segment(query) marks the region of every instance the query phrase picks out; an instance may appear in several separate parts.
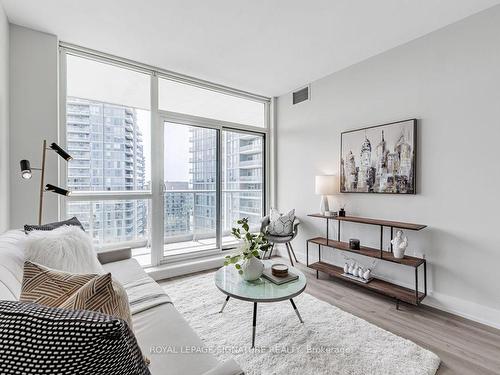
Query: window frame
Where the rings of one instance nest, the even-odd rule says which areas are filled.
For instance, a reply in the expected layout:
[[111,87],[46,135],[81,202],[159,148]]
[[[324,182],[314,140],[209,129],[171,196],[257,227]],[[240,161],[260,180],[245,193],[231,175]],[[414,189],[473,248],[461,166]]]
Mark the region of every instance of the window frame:
[[[221,211],[222,199],[221,184],[222,174],[220,168],[222,153],[222,132],[226,130],[257,134],[263,136],[263,207],[263,213],[268,212],[271,203],[275,202],[275,177],[271,178],[271,172],[275,170],[274,143],[275,137],[272,133],[274,126],[275,101],[273,99],[190,77],[118,57],[66,43],[60,41],[59,50],[59,143],[66,146],[66,123],[67,73],[66,56],[71,55],[89,59],[148,74],[150,78],[151,124],[151,190],[139,191],[115,191],[75,192],[69,197],[63,198],[59,197],[58,204],[59,218],[66,216],[66,202],[71,201],[131,200],[140,199],[150,200],[152,209],[150,214],[151,220],[149,224],[151,247],[151,266],[182,260],[221,253],[224,249],[221,243]],[[166,122],[216,129],[218,134],[217,139],[217,193],[216,206],[217,218],[216,233],[218,246],[214,249],[179,255],[164,256],[163,196],[164,192],[163,171],[164,123]],[[264,104],[264,127],[235,123],[162,110],[159,109],[159,79],[166,79],[258,102]],[[59,178],[59,185],[67,187],[67,165],[58,160]],[[108,248],[128,246],[140,248],[141,244],[136,241],[109,244],[103,244],[101,248]]]

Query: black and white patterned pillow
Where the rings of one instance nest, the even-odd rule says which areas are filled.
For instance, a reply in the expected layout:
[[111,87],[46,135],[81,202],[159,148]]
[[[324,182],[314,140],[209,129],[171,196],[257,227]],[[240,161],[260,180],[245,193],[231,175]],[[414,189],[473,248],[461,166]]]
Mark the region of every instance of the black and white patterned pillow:
[[0,301],[0,373],[8,375],[54,374],[67,375],[77,374],[82,375],[112,374],[121,375],[150,375],[134,335],[124,321],[104,314],[83,310],[71,310],[47,307],[32,303],[26,303],[15,301]]
[[43,231],[50,231],[65,225],[70,226],[76,226],[80,227],[83,231],[85,231],[83,226],[79,220],[75,217],[72,218],[67,220],[56,222],[39,225],[33,225],[25,224],[24,226],[24,230],[27,235],[30,231],[38,230]]
[[270,215],[270,222],[267,229],[267,233],[274,236],[290,236],[293,231],[293,225],[295,217],[295,209],[293,209],[289,212],[287,214],[281,215],[277,209],[271,208]]

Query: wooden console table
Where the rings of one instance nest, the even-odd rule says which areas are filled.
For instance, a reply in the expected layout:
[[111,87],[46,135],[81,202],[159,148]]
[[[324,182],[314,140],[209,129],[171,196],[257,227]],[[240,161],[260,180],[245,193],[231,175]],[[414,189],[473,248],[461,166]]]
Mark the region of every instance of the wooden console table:
[[[319,271],[326,273],[331,276],[350,282],[370,290],[395,298],[397,310],[399,307],[399,302],[403,301],[417,306],[427,296],[427,273],[426,260],[421,258],[413,257],[405,255],[403,259],[394,258],[392,251],[392,243],[390,252],[383,250],[384,227],[390,228],[391,240],[393,237],[394,228],[418,231],[426,228],[426,225],[359,217],[349,216],[342,217],[338,216],[327,216],[320,214],[311,214],[307,216],[323,219],[326,219],[326,237],[316,237],[306,241],[306,263],[308,267],[316,270],[316,277],[319,278]],[[322,247],[326,247],[343,251],[350,252],[364,256],[378,259],[414,268],[415,276],[415,289],[410,289],[399,285],[375,278],[366,284],[347,277],[343,276],[343,268],[321,261],[321,253]],[[358,250],[354,250],[349,247],[349,242],[341,242],[341,222],[349,222],[380,226],[380,249],[363,246]],[[318,245],[318,262],[309,264],[309,243],[313,243]],[[337,240],[329,239],[329,220],[334,220],[338,222],[337,231]],[[423,280],[424,292],[419,291],[419,267],[423,264]]]

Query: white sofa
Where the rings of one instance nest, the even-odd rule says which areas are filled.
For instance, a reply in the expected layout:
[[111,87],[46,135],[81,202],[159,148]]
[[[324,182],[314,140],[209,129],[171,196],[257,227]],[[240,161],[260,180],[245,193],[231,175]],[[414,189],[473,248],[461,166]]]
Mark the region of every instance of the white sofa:
[[[210,375],[239,375],[244,373],[235,361],[231,360],[221,363],[210,353],[203,350],[205,347],[201,340],[177,310],[172,303],[165,303],[138,313],[132,316],[134,331],[142,351],[151,361],[150,370],[153,375],[178,374],[195,375],[199,374]],[[21,289],[24,259],[23,240],[27,237],[22,230],[12,230],[0,235],[0,299],[7,300],[18,300]],[[148,277],[136,260],[132,259],[130,248],[99,253],[99,259],[106,271],[111,272],[114,278],[124,285],[130,284],[138,280]],[[202,349],[185,353],[194,348]]]

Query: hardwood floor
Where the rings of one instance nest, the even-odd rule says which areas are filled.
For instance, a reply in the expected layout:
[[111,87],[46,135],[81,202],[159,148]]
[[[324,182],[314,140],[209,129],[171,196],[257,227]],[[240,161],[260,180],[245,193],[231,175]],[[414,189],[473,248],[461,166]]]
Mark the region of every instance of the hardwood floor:
[[[464,374],[485,375],[500,374],[500,330],[493,328],[444,312],[425,306],[418,307],[404,303],[400,303],[400,310],[396,310],[394,300],[370,291],[320,273],[320,278],[316,280],[316,272],[302,264],[296,266],[305,273],[308,279],[308,284],[305,292],[370,322],[397,335],[408,339],[436,353],[442,360],[437,375]],[[289,259],[281,258],[272,258],[275,260],[289,263]]]
[[[434,352],[441,358],[442,362],[437,374],[441,375],[458,374],[470,374],[485,375],[500,374],[500,330],[495,329],[442,311],[425,306],[418,307],[404,303],[400,303],[400,310],[396,310],[394,300],[343,281],[331,278],[325,274],[321,274],[316,280],[316,272],[302,264],[296,266],[305,273],[308,279],[307,293],[353,314],[395,334],[408,339]],[[283,258],[283,262],[290,262]]]

